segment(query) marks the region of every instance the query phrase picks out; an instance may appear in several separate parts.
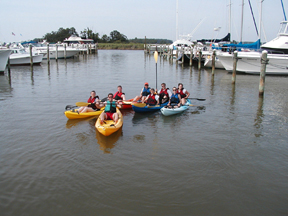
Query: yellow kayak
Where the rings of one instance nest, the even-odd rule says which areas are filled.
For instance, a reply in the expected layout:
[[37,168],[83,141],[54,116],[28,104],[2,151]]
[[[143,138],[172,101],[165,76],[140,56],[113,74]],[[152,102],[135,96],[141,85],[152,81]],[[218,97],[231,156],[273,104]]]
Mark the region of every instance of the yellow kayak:
[[69,119],[79,119],[91,117],[97,117],[103,112],[104,108],[102,108],[99,110],[94,112],[90,112],[80,113],[78,115],[77,110],[79,109],[77,109],[73,112],[72,110],[66,111],[64,112],[65,116]]
[[112,120],[104,120],[103,124],[101,126],[100,122],[100,118],[98,118],[95,124],[96,129],[102,134],[105,136],[108,136],[117,131],[122,127],[123,123],[123,116],[119,109],[117,107],[117,112],[119,116],[119,119],[117,123],[115,124],[116,123]]

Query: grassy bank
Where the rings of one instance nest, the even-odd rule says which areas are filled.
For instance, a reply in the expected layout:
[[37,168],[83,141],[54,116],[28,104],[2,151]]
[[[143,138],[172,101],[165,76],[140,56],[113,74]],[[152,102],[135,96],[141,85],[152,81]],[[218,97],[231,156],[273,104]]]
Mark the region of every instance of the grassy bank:
[[144,50],[144,44],[140,43],[98,43],[98,49],[111,49],[128,50]]

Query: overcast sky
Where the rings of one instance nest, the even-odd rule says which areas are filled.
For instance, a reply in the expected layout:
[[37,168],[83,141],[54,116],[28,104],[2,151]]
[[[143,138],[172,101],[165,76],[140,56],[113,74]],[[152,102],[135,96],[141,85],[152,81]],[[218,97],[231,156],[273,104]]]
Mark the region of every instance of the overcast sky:
[[[116,30],[125,35],[130,39],[135,38],[160,38],[174,40],[176,39],[176,4],[177,0],[89,0],[71,0],[67,1],[55,0],[42,1],[30,0],[1,0],[0,15],[0,42],[23,41],[42,37],[47,33],[58,30],[60,27],[67,28],[74,27],[78,33],[88,27],[101,35],[105,34],[109,35],[111,31]],[[179,0],[179,4],[178,27],[180,36],[194,32],[192,40],[207,38],[222,38],[229,32],[229,0]],[[282,11],[281,0],[264,0],[262,7],[262,19],[264,32],[261,33],[262,42],[268,41],[276,37],[280,26],[280,22],[284,20],[283,9]],[[244,0],[244,20],[243,41],[257,41],[257,36],[249,6],[248,0]],[[242,0],[231,0],[232,4],[232,25],[231,30],[232,40],[240,41],[241,7]],[[256,21],[259,29],[259,16],[260,0],[250,0]],[[283,0],[285,9],[288,10],[288,0]],[[204,19],[199,28],[195,31],[195,27]],[[221,27],[220,31],[214,31],[213,28]]]

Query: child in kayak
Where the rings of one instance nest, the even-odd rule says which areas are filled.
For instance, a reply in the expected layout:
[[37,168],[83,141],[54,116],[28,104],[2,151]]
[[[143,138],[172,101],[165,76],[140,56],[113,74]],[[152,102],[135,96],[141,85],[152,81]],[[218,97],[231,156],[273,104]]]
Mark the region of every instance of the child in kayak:
[[118,91],[113,95],[112,95],[114,100],[122,100],[120,101],[125,100],[126,100],[125,95],[126,94],[122,92],[122,86],[120,85],[116,88],[118,88]]
[[182,83],[180,83],[179,82],[178,87],[177,93],[180,94],[182,106],[183,105],[186,103],[186,99],[190,96],[190,93],[185,89],[184,88]]
[[135,102],[139,100],[141,100],[142,104],[146,98],[150,93],[150,88],[148,82],[146,82],[140,93],[140,96],[136,96],[133,100],[133,102]]
[[116,108],[116,107],[121,108],[122,108],[122,105],[117,102],[118,101],[113,100],[113,95],[114,94],[110,93],[108,95],[108,100],[105,102],[101,103],[102,108],[104,105],[105,107],[105,108],[104,112],[101,113],[99,117],[100,119],[100,124],[102,125],[105,119],[106,120],[113,120],[115,123],[116,124],[119,118]]
[[92,103],[87,106],[83,106],[79,108],[77,112],[79,113],[77,114],[81,113],[90,112],[98,111],[96,110],[100,109],[99,102],[100,102],[99,97],[94,90],[92,91],[91,91],[90,95],[91,95],[87,101],[87,103]]
[[167,105],[168,108],[174,108],[172,107],[176,106],[180,107],[181,105],[181,100],[180,102],[181,97],[179,93],[177,92],[177,88],[175,87],[173,87],[173,92],[169,99],[169,103]]
[[144,103],[146,103],[148,107],[150,105],[155,106],[157,103],[159,96],[157,95],[155,95],[155,90],[156,89],[152,88],[150,89],[150,93],[143,102]]

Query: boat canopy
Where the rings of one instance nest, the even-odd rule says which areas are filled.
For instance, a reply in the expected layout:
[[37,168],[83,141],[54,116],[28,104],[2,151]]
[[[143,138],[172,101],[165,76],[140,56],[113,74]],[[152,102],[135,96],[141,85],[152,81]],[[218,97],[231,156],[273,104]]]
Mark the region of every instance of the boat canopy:
[[225,44],[221,47],[232,47],[237,48],[252,49],[260,49],[260,45],[261,45],[260,39],[259,38],[256,42],[247,44],[244,44],[241,42],[237,44]]
[[229,32],[226,36],[221,39],[205,39],[197,40],[197,42],[205,43],[206,42],[210,42],[217,43],[225,41],[226,42],[230,42],[230,34]]
[[278,35],[288,35],[288,26],[287,28],[288,24],[288,21],[282,21],[280,24],[280,29],[278,33]]

